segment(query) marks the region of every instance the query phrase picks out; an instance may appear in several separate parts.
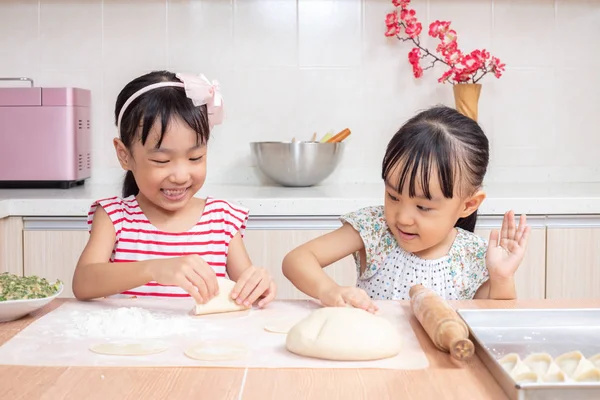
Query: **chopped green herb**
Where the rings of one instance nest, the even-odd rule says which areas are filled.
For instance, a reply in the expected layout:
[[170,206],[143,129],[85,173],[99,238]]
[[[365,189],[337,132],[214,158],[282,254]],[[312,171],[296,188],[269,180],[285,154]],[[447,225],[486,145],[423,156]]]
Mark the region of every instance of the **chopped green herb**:
[[0,301],[29,299],[33,299],[49,297],[55,294],[59,291],[62,282],[58,280],[54,283],[49,283],[46,279],[35,276],[22,277],[6,272],[1,274],[0,275]]

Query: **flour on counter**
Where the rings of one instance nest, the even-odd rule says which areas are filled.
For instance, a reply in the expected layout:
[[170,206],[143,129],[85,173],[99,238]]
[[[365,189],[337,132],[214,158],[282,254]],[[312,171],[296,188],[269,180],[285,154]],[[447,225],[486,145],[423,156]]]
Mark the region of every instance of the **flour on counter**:
[[107,339],[112,338],[154,338],[178,335],[184,335],[194,332],[190,318],[183,316],[175,316],[161,313],[151,312],[146,309],[137,307],[120,307],[115,309],[103,310],[96,310],[88,312],[72,311],[69,315],[69,321],[64,333],[67,337],[78,338],[82,337]]

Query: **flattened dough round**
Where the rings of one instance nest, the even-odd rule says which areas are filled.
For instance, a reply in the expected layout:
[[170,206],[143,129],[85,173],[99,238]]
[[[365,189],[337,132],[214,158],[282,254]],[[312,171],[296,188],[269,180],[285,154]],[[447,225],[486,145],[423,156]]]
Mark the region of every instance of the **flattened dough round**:
[[246,310],[250,308],[243,305],[238,305],[231,297],[231,292],[235,285],[235,282],[229,279],[221,277],[217,277],[217,281],[219,286],[219,294],[206,303],[204,304],[196,304],[195,309],[191,311],[195,315],[201,315],[239,311]]
[[290,330],[298,321],[294,320],[285,320],[281,321],[275,321],[268,323],[270,324],[265,325],[264,330],[268,332],[274,333],[287,334]]
[[298,355],[329,360],[342,361],[361,361],[382,359],[395,356],[400,352],[403,340],[401,336],[394,325],[383,317],[374,315],[361,309],[349,307],[325,307],[316,310],[295,325],[288,333],[286,340],[286,346],[289,351]]
[[119,343],[101,343],[90,346],[90,350],[95,353],[107,355],[123,355],[127,356],[144,355],[148,355],[160,353],[168,349],[168,345],[162,342],[156,341],[140,341],[142,342]]
[[217,343],[205,343],[192,346],[186,349],[184,353],[188,357],[196,360],[215,361],[220,361],[233,360],[243,358],[247,355],[247,349],[244,345],[236,343],[219,342]]

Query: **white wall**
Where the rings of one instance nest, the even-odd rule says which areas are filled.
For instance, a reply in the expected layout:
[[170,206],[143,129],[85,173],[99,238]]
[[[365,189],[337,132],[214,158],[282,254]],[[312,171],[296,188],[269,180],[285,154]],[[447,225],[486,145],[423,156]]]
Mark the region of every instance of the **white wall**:
[[[411,46],[384,37],[386,13],[392,10],[391,0],[259,0],[51,1],[0,0],[0,76],[30,76],[40,86],[78,86],[93,90],[94,180],[112,180],[118,167],[112,147],[114,100],[124,84],[138,75],[154,69],[200,72],[220,81],[226,104],[227,123],[215,129],[209,153],[209,182],[257,182],[247,142],[261,140],[309,139],[313,132],[339,131],[348,126],[352,130],[344,160],[329,182],[379,181],[379,167],[386,143],[403,121],[420,109],[436,103],[453,105],[452,86],[437,84],[438,74],[427,70],[423,79],[414,80],[406,57]],[[600,68],[600,1],[566,0],[413,0],[413,6],[423,23],[439,19],[451,20],[464,50],[484,47],[507,63],[507,71],[500,80],[486,76],[480,104],[480,121],[492,143],[492,161],[487,181],[598,181],[600,165],[600,117],[599,106]]]

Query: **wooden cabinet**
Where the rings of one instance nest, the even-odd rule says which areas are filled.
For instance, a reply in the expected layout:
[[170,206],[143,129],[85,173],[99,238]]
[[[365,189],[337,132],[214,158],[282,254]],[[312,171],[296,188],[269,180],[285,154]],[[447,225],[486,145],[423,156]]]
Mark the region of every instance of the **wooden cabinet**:
[[[574,225],[553,223],[551,217],[528,217],[532,230],[525,258],[516,275],[518,298],[525,299],[600,297],[600,217],[583,216],[567,218],[571,223],[575,220],[579,221]],[[71,284],[75,266],[89,236],[84,218],[25,218],[11,217],[0,219],[0,272],[9,271],[19,274],[37,275],[52,279],[60,279],[66,284],[62,297],[72,297]],[[300,224],[279,216],[279,223],[249,224],[245,240],[251,258],[255,264],[269,269],[278,285],[278,299],[307,298],[283,276],[281,265],[283,258],[291,249],[316,237],[335,229],[333,219],[325,223],[316,221]],[[354,285],[357,278],[353,258],[349,256],[325,270],[341,285]],[[501,227],[501,217],[482,217],[475,232],[487,240],[491,229]]]
[[600,223],[592,223],[588,222],[576,224],[572,223],[557,224],[557,226],[550,225],[547,230],[547,252],[548,256],[547,267],[547,298],[555,299],[564,298],[600,298]]
[[19,275],[23,275],[23,228],[22,219],[19,217],[9,217],[0,219],[0,273],[4,272],[8,272]]
[[24,230],[24,271],[25,275],[35,275],[46,278],[52,281],[59,279],[64,283],[64,290],[59,297],[73,297],[72,286],[72,281],[74,270],[80,255],[86,244],[89,236],[88,232],[83,230],[73,230],[69,231],[53,230]]
[[[60,221],[47,221],[43,219],[31,219],[27,218],[23,234],[23,258],[24,271],[25,275],[37,275],[51,280],[58,279],[64,282],[65,288],[60,297],[73,297],[71,286],[74,270],[79,257],[87,242],[89,235],[84,221],[80,227],[76,224],[70,223],[71,229],[66,229],[65,223]],[[283,258],[290,250],[311,239],[329,231],[327,230],[311,230],[301,229],[297,230],[281,229],[247,229],[245,241],[250,257],[255,265],[264,267],[269,270],[278,286],[278,299],[290,299],[307,298],[292,285],[283,275],[281,266]],[[356,278],[354,263],[352,257],[348,257],[325,270],[341,285],[354,285]]]

